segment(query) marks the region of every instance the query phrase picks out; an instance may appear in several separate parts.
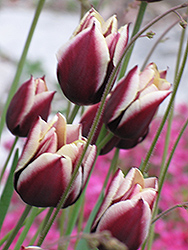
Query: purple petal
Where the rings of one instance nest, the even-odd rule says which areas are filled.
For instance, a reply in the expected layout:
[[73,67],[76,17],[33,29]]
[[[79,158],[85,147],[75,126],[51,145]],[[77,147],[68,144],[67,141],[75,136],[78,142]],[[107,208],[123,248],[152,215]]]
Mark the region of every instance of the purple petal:
[[115,237],[122,242],[127,246],[129,250],[137,250],[144,241],[147,236],[149,227],[151,220],[151,212],[149,207],[147,203],[141,199],[139,200],[130,200],[122,201],[111,206],[105,213],[101,219],[99,223],[96,231],[98,232],[106,230],[110,231],[113,237]]
[[62,89],[66,97],[73,102],[79,104],[93,104],[94,100],[94,96],[97,91],[101,86],[105,77],[108,63],[109,61],[109,54],[107,45],[105,39],[95,24],[90,28],[86,29],[81,32],[69,41],[58,53],[58,66],[57,73],[59,82]]
[[[47,207],[49,206],[56,207],[58,203],[70,180],[72,171],[72,164],[70,159],[54,154],[49,153],[45,153],[40,156],[23,170],[20,174],[16,176],[15,185],[17,191],[25,202],[31,205],[41,207]],[[80,186],[76,187],[79,191]]]

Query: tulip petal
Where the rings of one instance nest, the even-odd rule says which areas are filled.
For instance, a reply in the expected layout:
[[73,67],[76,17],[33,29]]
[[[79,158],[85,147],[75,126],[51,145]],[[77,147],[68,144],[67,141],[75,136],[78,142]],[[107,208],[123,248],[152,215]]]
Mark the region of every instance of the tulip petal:
[[25,115],[23,121],[20,121],[19,128],[22,132],[23,133],[19,135],[21,136],[25,136],[28,134],[29,130],[32,125],[33,122],[35,122],[35,120],[32,120],[34,116],[35,117],[37,118],[39,116],[44,120],[46,121],[48,117],[52,100],[55,93],[55,91],[47,91],[40,94],[38,94],[34,97],[32,106],[28,113],[26,114]]
[[116,66],[120,59],[126,47],[128,42],[129,26],[130,25],[124,25],[126,26],[121,27],[119,31],[118,32],[120,35],[116,45],[115,50],[113,61],[113,65]]
[[47,207],[49,206],[56,207],[58,203],[70,180],[72,172],[72,164],[70,158],[64,158],[56,154],[45,153],[40,156],[34,161],[25,168],[20,174],[21,175],[15,177],[15,187],[17,191],[23,200],[27,203],[34,206],[43,207]]
[[130,200],[122,201],[111,206],[105,213],[101,219],[97,227],[97,232],[108,230],[112,235],[112,236],[116,238],[122,242],[127,246],[129,250],[137,250],[144,241],[148,233],[149,227],[151,220],[151,212],[149,207],[147,203],[141,199],[137,200]]
[[[99,30],[94,23],[92,27],[84,30],[77,35],[73,38],[64,46],[60,49],[57,56],[58,60],[58,65],[57,74],[60,85],[66,97],[73,102],[77,104],[93,104],[94,93],[100,88],[102,84],[105,77],[108,63],[110,59],[107,45],[105,39]],[[85,100],[85,103],[82,101]]]
[[[13,132],[18,130],[18,128],[19,124],[22,123],[23,119],[28,112],[29,112],[31,107],[32,107],[34,101],[35,91],[35,82],[32,76],[31,76],[30,80],[29,80],[23,84],[21,86],[15,94],[11,102],[7,111],[6,119],[7,125],[10,131],[14,133],[16,132]],[[16,106],[16,110],[19,110],[19,113],[14,111]]]
[[140,135],[144,134],[150,123],[153,117],[156,112],[159,105],[171,92],[172,91],[157,91],[146,95],[141,98],[134,101],[126,111],[123,116],[118,126],[118,128],[116,128],[116,134],[117,136],[121,136],[123,138],[138,138]]
[[151,211],[152,209],[157,196],[157,190],[150,188],[147,189],[143,189],[142,192],[140,192],[133,196],[132,199],[142,199],[147,202],[150,207]]
[[136,184],[139,184],[143,189],[144,187],[144,179],[142,174],[138,168],[134,168],[134,166],[128,173],[125,177],[123,181],[119,187],[114,197],[113,198],[113,202],[117,202],[118,200],[122,199],[124,200],[128,198]]
[[41,128],[43,123],[46,123],[39,117],[36,122],[32,129],[31,130],[28,136],[27,140],[25,144],[20,158],[16,169],[16,172],[20,170],[22,168],[27,165],[27,164],[32,158],[36,152],[38,148],[39,144],[39,142],[41,139]]
[[134,67],[128,74],[126,77],[122,78],[112,93],[107,103],[104,114],[104,119],[105,123],[109,123],[113,121],[118,117],[121,115],[121,114],[127,107],[136,97],[139,84],[139,72],[138,67]]
[[78,140],[81,140],[82,135],[81,137],[82,125],[80,124],[67,124],[67,128],[66,143],[68,144]]
[[124,180],[124,176],[121,170],[119,169],[118,169],[115,174],[111,181],[111,184],[110,182],[109,187],[105,195],[105,197],[101,206],[96,216],[92,226],[92,231],[94,231],[101,217],[112,203],[114,195],[115,195],[120,185],[123,181]]

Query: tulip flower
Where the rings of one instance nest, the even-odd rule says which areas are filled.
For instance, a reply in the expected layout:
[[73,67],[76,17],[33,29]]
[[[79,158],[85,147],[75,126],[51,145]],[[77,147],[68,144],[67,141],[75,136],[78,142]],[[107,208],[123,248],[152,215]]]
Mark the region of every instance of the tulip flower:
[[9,107],[7,111],[6,120],[7,126],[11,133],[17,136],[26,137],[31,127],[33,122],[35,122],[38,116],[42,116],[42,119],[47,120],[50,110],[51,103],[54,95],[56,91],[48,91],[45,80],[44,78],[34,79],[31,75],[31,79],[22,84],[15,94],[10,103]]
[[117,30],[117,20],[114,15],[105,22],[98,12],[93,8],[89,11],[88,11],[81,21],[79,25],[68,43],[61,47],[57,55],[58,64],[57,71],[57,77],[62,90],[65,96],[72,102],[79,105],[87,105],[94,104],[100,101],[103,92],[113,69],[116,65],[123,53],[128,41],[128,25],[126,25]]
[[[70,181],[76,165],[83,151],[86,141],[81,135],[81,125],[67,125],[64,117],[59,112],[52,120],[47,123],[39,117],[29,133],[28,137],[16,169],[14,179],[14,185],[16,190],[20,196],[27,204],[39,207],[56,207],[68,185]],[[96,147],[90,145],[87,150],[76,177],[63,207],[67,207],[76,201],[81,193],[85,185],[96,155]]]
[[104,122],[109,130],[119,137],[123,139],[128,139],[140,141],[145,137],[148,132],[150,122],[151,122],[160,104],[171,92],[170,90],[171,84],[165,79],[166,75],[166,71],[159,72],[155,64],[151,62],[144,70],[143,72],[140,72],[137,66],[132,69],[128,74],[128,75],[121,79],[114,90],[112,91],[105,108],[104,115]]
[[151,221],[151,214],[155,199],[156,199],[158,186],[157,185],[157,178],[153,177],[144,179],[142,173],[136,168],[132,168],[124,178],[123,174],[121,170],[117,170],[109,186],[106,194],[102,204],[96,216],[92,226],[92,232],[109,231],[112,236],[116,238],[127,246],[129,250],[137,250],[144,241],[146,239]]

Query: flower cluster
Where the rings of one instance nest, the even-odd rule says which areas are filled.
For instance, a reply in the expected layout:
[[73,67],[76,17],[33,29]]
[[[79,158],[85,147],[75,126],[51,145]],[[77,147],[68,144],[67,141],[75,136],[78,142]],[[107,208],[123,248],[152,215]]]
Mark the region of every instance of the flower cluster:
[[[60,86],[66,98],[71,102],[79,106],[90,105],[80,118],[79,124],[67,124],[66,118],[60,112],[50,118],[51,104],[55,91],[48,91],[44,77],[37,79],[31,78],[27,82],[23,83],[14,96],[8,108],[6,119],[7,126],[14,135],[22,137],[27,137],[14,174],[14,188],[24,202],[34,207],[53,207],[60,210],[74,204],[79,198],[87,186],[95,163],[99,154],[107,154],[115,147],[121,149],[131,149],[141,142],[149,135],[150,125],[160,105],[171,93],[171,84],[166,80],[167,70],[159,71],[155,63],[149,63],[142,72],[136,64],[125,76],[117,80],[123,55],[128,44],[129,32],[129,24],[118,29],[117,19],[115,15],[104,21],[102,16],[92,7],[84,16],[69,41],[61,47],[57,54],[57,78]],[[121,168],[117,167],[108,186],[103,200],[89,230],[91,234],[99,234],[107,231],[128,250],[137,250],[147,237],[151,222],[153,208],[158,192],[158,181],[156,177],[145,178],[139,169],[133,166],[125,177]],[[31,246],[27,248],[23,245],[21,249],[42,249],[39,247]],[[93,130],[93,123],[98,116],[98,123]],[[103,95],[106,89],[109,90],[103,103]],[[99,250],[107,249],[99,243]],[[92,139],[88,136],[91,129],[93,134]],[[100,146],[106,137],[108,139],[104,145]],[[99,112],[101,107],[101,113],[97,116]]]

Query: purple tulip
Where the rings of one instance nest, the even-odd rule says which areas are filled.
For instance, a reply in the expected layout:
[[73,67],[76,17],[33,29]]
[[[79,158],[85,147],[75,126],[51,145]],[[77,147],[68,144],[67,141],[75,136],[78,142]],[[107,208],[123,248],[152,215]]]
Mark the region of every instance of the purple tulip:
[[34,79],[32,76],[27,82],[23,83],[14,96],[10,104],[7,112],[6,119],[7,126],[11,133],[17,136],[26,137],[32,125],[36,120],[39,115],[46,121],[48,117],[50,110],[51,104],[55,91],[48,91],[45,80],[44,78]]
[[156,177],[144,179],[140,171],[136,168],[132,168],[128,173],[124,179],[122,171],[118,169],[110,184],[102,204],[97,214],[92,227],[92,232],[109,231],[112,236],[116,238],[127,246],[129,250],[137,250],[144,241],[146,239],[151,221],[151,216],[153,205],[157,195],[158,186]]
[[69,41],[60,49],[57,55],[58,62],[57,73],[58,80],[62,90],[66,97],[72,102],[79,105],[90,105],[99,102],[110,75],[113,69],[117,64],[128,42],[128,24],[118,30],[117,29],[117,20],[114,15],[105,22],[98,12],[96,12],[93,7],[83,18],[80,23],[80,24]]
[[141,141],[146,135],[148,131],[150,122],[151,122],[161,102],[171,93],[170,88],[171,87],[170,83],[166,81],[165,77],[166,75],[166,71],[159,72],[155,64],[151,63],[145,68],[143,72],[140,72],[137,66],[130,71],[127,76],[121,79],[114,90],[113,90],[105,108],[104,115],[104,122],[109,130],[119,137],[123,139],[127,139]]
[[[52,120],[47,123],[39,117],[29,134],[21,156],[18,163],[15,173],[14,184],[16,190],[23,200],[25,202],[31,205],[39,207],[56,207],[70,181],[76,165],[83,151],[86,141],[81,135],[81,125],[67,125],[64,117],[59,112]],[[96,146],[89,146],[80,168],[63,207],[67,207],[76,201],[81,193],[85,185],[96,155]]]

